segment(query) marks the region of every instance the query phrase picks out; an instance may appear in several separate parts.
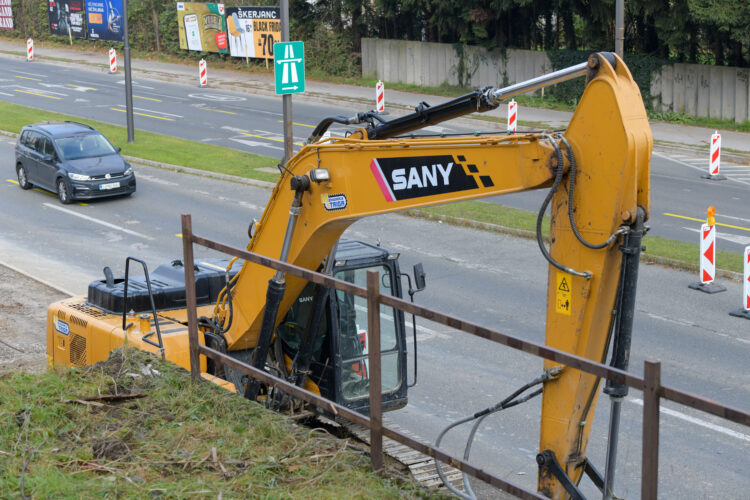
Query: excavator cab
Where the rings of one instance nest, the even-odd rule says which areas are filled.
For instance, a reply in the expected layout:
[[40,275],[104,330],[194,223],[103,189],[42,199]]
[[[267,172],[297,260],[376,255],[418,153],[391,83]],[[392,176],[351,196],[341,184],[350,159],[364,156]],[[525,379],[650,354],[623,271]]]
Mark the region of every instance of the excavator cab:
[[[321,306],[325,311],[313,344],[309,378],[317,385],[321,395],[351,409],[365,414],[369,413],[369,372],[368,368],[367,307],[366,300],[340,290],[329,289]],[[337,244],[332,271],[333,277],[365,288],[367,270],[378,270],[381,293],[402,297],[402,289],[398,255],[383,248],[359,241],[342,238]],[[381,305],[381,346],[383,411],[400,409],[407,404],[407,379],[406,330],[403,312]],[[292,359],[298,351],[304,334],[304,325],[308,324],[314,308],[314,284],[307,284],[276,330],[282,342],[284,354]]]

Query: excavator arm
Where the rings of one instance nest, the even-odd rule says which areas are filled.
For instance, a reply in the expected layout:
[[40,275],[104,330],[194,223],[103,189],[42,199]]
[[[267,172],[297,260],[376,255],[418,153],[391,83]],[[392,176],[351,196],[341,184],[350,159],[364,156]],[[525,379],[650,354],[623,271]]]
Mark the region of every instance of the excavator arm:
[[[495,134],[458,137],[400,137],[396,136],[471,111],[494,109],[503,92],[485,88],[450,107],[418,108],[415,114],[388,123],[367,113],[349,120],[334,117],[317,128],[310,142],[288,162],[248,246],[249,251],[285,260],[301,267],[317,270],[346,228],[361,217],[521,191],[550,187],[551,223],[546,321],[546,345],[598,361],[604,362],[614,327],[619,321],[623,275],[623,248],[637,256],[641,240],[632,238],[630,248],[625,244],[633,231],[640,234],[649,210],[649,166],[652,138],[640,92],[625,64],[613,54],[594,54],[585,69],[588,82],[568,128],[562,133]],[[559,376],[545,384],[543,393],[540,451],[553,455],[562,470],[575,484],[580,480],[600,382],[595,377],[566,367]],[[265,315],[266,328],[279,322],[307,282],[289,276],[275,318],[267,318],[267,283],[280,278],[271,269],[245,262],[231,291],[234,316],[225,333],[229,351],[258,347]],[[348,137],[316,140],[331,122],[370,122]],[[555,499],[567,493],[549,467],[540,467],[539,490]]]

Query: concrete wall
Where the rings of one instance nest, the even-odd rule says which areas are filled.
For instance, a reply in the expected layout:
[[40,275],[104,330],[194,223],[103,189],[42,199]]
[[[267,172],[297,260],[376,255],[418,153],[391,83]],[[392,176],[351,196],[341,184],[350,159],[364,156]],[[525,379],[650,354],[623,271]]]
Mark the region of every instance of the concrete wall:
[[[653,77],[651,84],[652,105],[655,110],[672,111],[700,117],[714,117],[742,122],[750,119],[750,69],[686,64],[663,65],[661,72]],[[444,83],[455,85],[459,84],[458,71],[459,58],[452,44],[446,44],[363,38],[362,43],[362,68],[363,76],[375,77],[388,82],[398,82],[423,86],[439,86]],[[500,51],[489,51],[480,47],[465,47],[468,86],[475,87],[490,85],[500,87],[526,80],[550,71],[552,66],[545,52],[508,49],[504,57]]]
[[[444,83],[455,85],[459,84],[458,66],[459,58],[452,44],[447,44],[363,38],[362,43],[362,66],[363,76],[376,77],[385,81],[406,83],[424,86],[439,86]],[[466,72],[469,86],[476,87],[491,85],[502,86],[535,77],[551,70],[551,63],[544,52],[508,50],[504,59],[499,51],[489,51],[480,47],[465,47]]]

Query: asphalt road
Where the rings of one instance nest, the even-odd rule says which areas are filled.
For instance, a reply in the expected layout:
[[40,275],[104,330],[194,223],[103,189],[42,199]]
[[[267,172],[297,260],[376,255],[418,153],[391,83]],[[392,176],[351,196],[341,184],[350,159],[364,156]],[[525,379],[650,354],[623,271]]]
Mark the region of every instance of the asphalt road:
[[[134,119],[136,131],[145,130],[280,158],[283,154],[283,138],[281,104],[278,98],[220,89],[192,87],[170,82],[134,78]],[[713,204],[717,209],[717,248],[740,254],[750,242],[750,165],[722,161],[722,172],[729,178],[725,181],[704,181],[700,176],[707,171],[708,160],[689,152],[657,151],[652,158],[652,189],[651,234],[694,243],[699,241],[700,224],[706,219],[706,209]],[[120,125],[125,125],[123,76],[93,71],[86,67],[36,62],[29,64],[18,58],[0,54],[4,71],[0,78],[0,100],[59,112]],[[298,148],[323,117],[339,114],[349,116],[368,109],[365,104],[334,106],[297,97],[293,104],[294,140]],[[488,201],[533,211],[538,210],[545,193],[537,192],[494,197]],[[428,127],[428,132],[447,133],[473,131],[472,124],[448,122],[440,126]],[[347,127],[335,125],[332,129],[334,135],[343,134]],[[497,126],[476,121],[476,128],[484,130]]]
[[[0,170],[5,174],[0,185],[0,253],[2,260],[75,293],[84,293],[87,282],[100,277],[105,264],[121,275],[126,255],[143,258],[151,267],[181,256],[179,213],[192,213],[194,233],[239,246],[245,246],[248,222],[261,214],[270,190],[136,165],[139,189],[133,197],[62,206],[52,194],[40,190],[22,191],[14,182],[11,139],[0,142]],[[526,339],[542,342],[544,331],[546,264],[534,242],[388,214],[358,221],[347,234],[400,251],[404,269],[421,260],[427,272],[428,289],[417,297],[417,302]],[[656,266],[641,267],[630,370],[640,375],[644,358],[662,360],[662,382],[746,410],[750,409],[750,378],[745,370],[750,349],[750,322],[726,314],[739,306],[741,284],[724,280],[729,291],[711,296],[687,289],[694,276]],[[438,325],[419,322],[419,384],[411,390],[409,406],[390,415],[390,419],[424,438],[433,441],[442,427],[456,419],[495,403],[540,373],[541,361]],[[750,436],[748,429],[667,402],[661,420],[660,492],[668,498],[744,498],[750,487],[750,478],[746,473]],[[486,420],[472,449],[472,459],[490,471],[533,490],[536,474],[534,458],[538,441],[538,399]],[[616,493],[627,498],[639,498],[641,393],[633,391],[624,401]],[[594,423],[588,454],[599,468],[603,468],[609,403],[602,395]],[[446,447],[455,454],[462,454],[464,434],[446,438]],[[215,255],[196,247],[198,257]],[[593,488],[584,485],[585,492],[596,498]]]

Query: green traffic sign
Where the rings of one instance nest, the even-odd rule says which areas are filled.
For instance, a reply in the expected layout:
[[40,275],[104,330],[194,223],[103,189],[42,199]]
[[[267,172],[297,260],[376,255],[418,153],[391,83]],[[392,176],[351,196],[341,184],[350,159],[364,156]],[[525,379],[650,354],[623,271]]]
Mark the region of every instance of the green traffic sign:
[[281,95],[286,94],[300,93],[305,91],[304,54],[303,42],[299,41],[293,42],[285,42],[275,43],[273,48],[274,60],[275,87],[276,93]]

